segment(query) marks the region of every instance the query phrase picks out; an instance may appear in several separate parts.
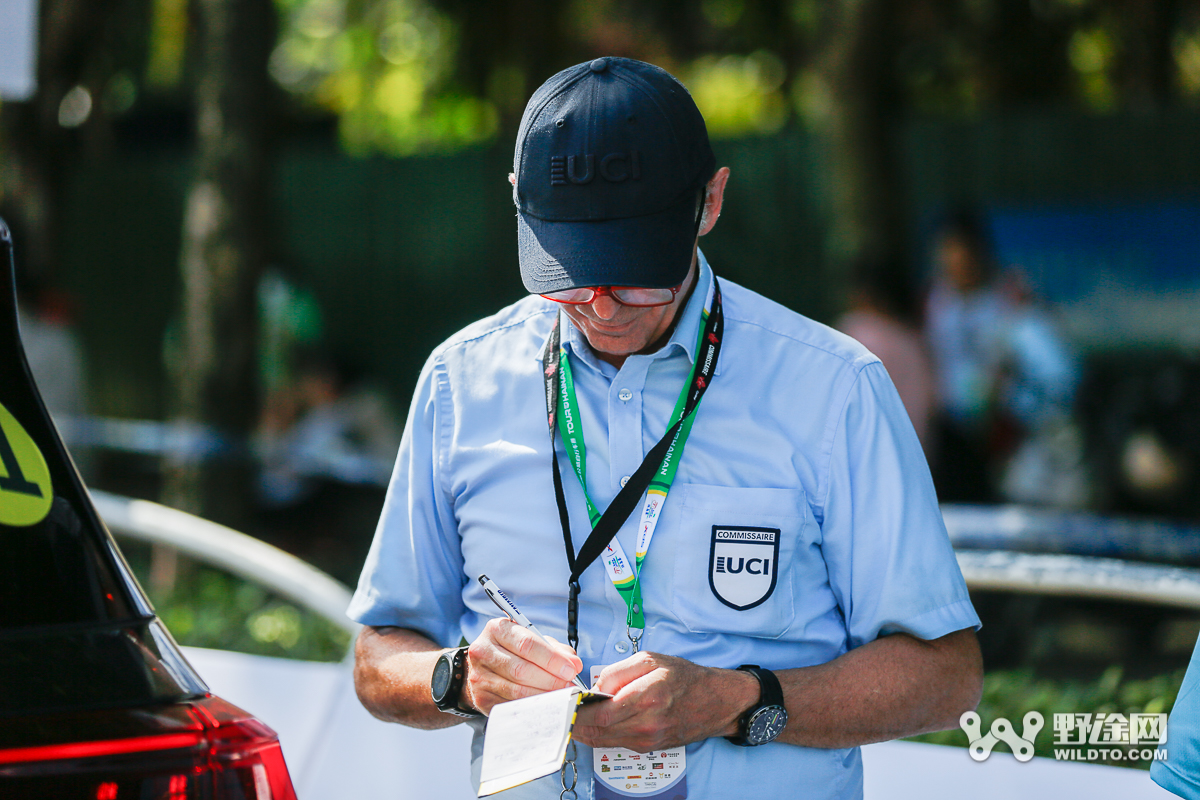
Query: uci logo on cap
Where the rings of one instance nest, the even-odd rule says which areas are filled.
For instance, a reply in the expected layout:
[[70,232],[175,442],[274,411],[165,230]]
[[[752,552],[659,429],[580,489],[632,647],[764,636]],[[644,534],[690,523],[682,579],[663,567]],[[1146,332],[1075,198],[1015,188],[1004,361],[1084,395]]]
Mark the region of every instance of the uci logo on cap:
[[[550,160],[550,185],[583,185],[592,182],[596,174],[597,154],[588,153],[583,155],[552,156]],[[621,152],[608,153],[599,159],[599,176],[610,183],[620,183],[630,179],[639,180],[641,176],[641,163],[639,151],[632,150],[627,153]]]

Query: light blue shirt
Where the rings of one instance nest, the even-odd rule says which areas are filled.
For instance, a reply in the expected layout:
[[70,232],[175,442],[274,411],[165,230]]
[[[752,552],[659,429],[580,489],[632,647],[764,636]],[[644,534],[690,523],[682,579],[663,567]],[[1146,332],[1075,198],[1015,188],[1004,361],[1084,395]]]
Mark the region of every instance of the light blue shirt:
[[[878,359],[853,340],[724,279],[725,332],[715,375],[703,400],[643,568],[641,582],[647,623],[642,648],[725,669],[753,663],[774,670],[822,664],[885,634],[902,631],[927,640],[979,624],[948,539],[920,445],[894,387]],[[498,611],[474,579],[483,572],[496,581],[542,632],[565,642],[568,569],[553,487],[541,360],[557,307],[533,295],[463,330],[435,350],[421,373],[381,519],[349,615],[363,624],[415,628],[446,647],[475,638]],[[702,306],[713,290],[712,271],[701,255],[699,282],[669,343],[655,354],[629,356],[619,370],[599,360],[564,317],[562,339],[570,354],[587,446],[588,493],[602,511],[666,430],[669,416],[692,367]],[[776,744],[744,749],[715,737],[686,748],[689,798],[731,798],[749,786],[770,787],[774,797],[849,798],[862,796],[859,749],[823,750]],[[627,658],[626,607],[598,562],[581,576],[579,653],[586,670]],[[718,555],[768,554],[771,548],[748,544],[735,551],[715,542],[717,529],[779,531],[770,592],[751,608],[745,595],[766,592],[759,576],[716,574]],[[583,494],[559,442],[559,456],[576,549],[590,531]],[[507,793],[511,798],[557,798],[559,778],[551,776]],[[580,798],[592,797],[590,750],[580,746]],[[627,555],[635,553],[636,511],[617,534]],[[477,733],[473,756],[477,779],[481,744]]]
[[1167,741],[1159,750],[1166,750],[1166,760],[1155,760],[1150,767],[1150,777],[1165,789],[1188,800],[1200,800],[1200,642],[1198,642],[1167,722]]

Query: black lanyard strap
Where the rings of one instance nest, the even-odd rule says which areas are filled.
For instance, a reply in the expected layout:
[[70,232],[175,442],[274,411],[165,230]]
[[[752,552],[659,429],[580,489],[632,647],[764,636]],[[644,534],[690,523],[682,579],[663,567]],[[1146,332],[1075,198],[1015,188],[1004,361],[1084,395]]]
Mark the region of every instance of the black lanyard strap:
[[714,275],[714,294],[711,312],[705,321],[701,344],[689,380],[690,384],[684,412],[646,456],[639,467],[603,513],[576,556],[556,449],[557,409],[561,386],[560,351],[561,334],[560,317],[556,319],[543,355],[543,364],[555,493],[570,573],[568,604],[568,642],[574,649],[578,647],[578,611],[579,577],[603,552],[634,509],[659,468],[679,429],[696,408],[708,387],[715,372],[723,333],[723,316],[720,290]]

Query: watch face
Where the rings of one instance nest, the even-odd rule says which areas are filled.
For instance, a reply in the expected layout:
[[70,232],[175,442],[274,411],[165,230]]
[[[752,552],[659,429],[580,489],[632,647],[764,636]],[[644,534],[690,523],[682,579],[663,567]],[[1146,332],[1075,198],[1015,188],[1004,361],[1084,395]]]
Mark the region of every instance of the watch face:
[[753,745],[764,744],[774,740],[782,731],[787,721],[787,711],[780,706],[766,706],[756,711],[747,724],[745,739]]
[[452,668],[449,660],[446,656],[441,656],[436,663],[432,678],[432,694],[436,702],[440,701],[445,697],[451,681]]

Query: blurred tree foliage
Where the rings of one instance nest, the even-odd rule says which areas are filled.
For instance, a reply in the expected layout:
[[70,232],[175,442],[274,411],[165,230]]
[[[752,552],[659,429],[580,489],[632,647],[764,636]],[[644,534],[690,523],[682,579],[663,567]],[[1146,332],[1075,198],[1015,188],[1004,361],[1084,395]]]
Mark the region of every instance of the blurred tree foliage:
[[17,243],[21,251],[21,263],[43,280],[52,280],[59,256],[61,195],[66,177],[79,160],[111,149],[113,120],[130,109],[126,100],[134,85],[132,68],[140,64],[148,37],[146,0],[114,0],[98,3],[87,0],[41,0],[38,30],[37,93],[25,102],[0,102],[0,206],[25,233],[25,240]]
[[[772,133],[788,125],[828,127],[839,110],[838,93],[855,92],[884,121],[918,113],[967,118],[1053,104],[1096,114],[1200,103],[1200,2],[1196,0],[794,0],[492,0],[273,0],[280,20],[269,63],[270,74],[290,99],[271,120],[282,135],[334,122],[347,151],[394,154],[452,149],[511,134],[531,90],[557,70],[599,54],[625,55],[658,63],[685,79],[717,137]],[[38,94],[31,102],[0,104],[0,128],[5,156],[0,172],[0,200],[19,192],[37,220],[54,216],[31,188],[31,173],[46,172],[45,185],[80,153],[101,154],[120,141],[141,145],[186,133],[189,98],[205,72],[195,56],[200,0],[42,0]],[[857,35],[860,47],[849,51],[860,75],[840,84],[830,65]]]
[[275,0],[284,17],[272,65],[273,76],[304,102],[339,115],[344,143],[355,151],[399,152],[460,146],[513,128],[529,92],[556,70],[600,54],[624,55],[656,62],[681,76],[691,88],[717,137],[772,132],[789,123],[820,126],[829,120],[836,84],[828,75],[828,58],[847,38],[862,37],[862,48],[852,52],[857,68],[876,80],[873,99],[891,114],[921,113],[966,117],[1052,103],[1094,112],[1152,108],[1200,99],[1200,4],[1183,0],[921,0],[699,0],[685,4],[666,0],[577,0],[557,3],[531,0]]
[[[185,207],[179,268],[183,282],[176,346],[167,353],[173,389],[172,418],[186,424],[207,424],[238,442],[247,440],[257,421],[257,288],[268,257],[270,239],[268,201],[272,161],[272,125],[275,90],[266,73],[278,18],[271,0],[193,0],[195,80],[189,96],[196,125],[193,170]],[[167,505],[241,525],[253,501],[253,472],[186,456],[169,458],[163,497]]]
[[[30,101],[0,103],[0,207],[17,203],[27,222],[30,262],[53,277],[60,239],[57,223],[65,177],[80,160],[101,158],[121,148],[183,147],[197,158],[197,189],[221,174],[236,194],[210,196],[232,203],[204,241],[186,232],[181,266],[209,259],[195,280],[184,273],[184,336],[205,325],[221,343],[181,343],[183,353],[216,352],[231,356],[208,386],[209,397],[254,397],[244,350],[254,324],[249,291],[270,249],[269,209],[259,201],[263,166],[279,143],[314,134],[356,155],[408,155],[511,139],[528,93],[555,71],[601,54],[635,57],[663,65],[690,86],[715,138],[768,135],[797,125],[829,134],[833,212],[826,253],[834,266],[870,249],[883,256],[907,253],[903,182],[894,153],[899,122],[916,114],[969,119],[1052,106],[1096,115],[1200,104],[1200,0],[530,0],[41,0],[38,94]],[[219,403],[190,401],[203,422],[245,429],[247,417]],[[234,16],[226,44],[214,43],[212,19],[220,8]],[[265,8],[272,21],[249,21],[248,8]]]

